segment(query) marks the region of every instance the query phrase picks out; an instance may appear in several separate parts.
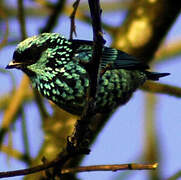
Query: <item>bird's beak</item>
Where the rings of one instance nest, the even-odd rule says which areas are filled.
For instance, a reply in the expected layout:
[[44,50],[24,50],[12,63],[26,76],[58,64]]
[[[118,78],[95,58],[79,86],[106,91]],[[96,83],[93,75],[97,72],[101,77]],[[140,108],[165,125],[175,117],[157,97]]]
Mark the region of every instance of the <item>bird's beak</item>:
[[6,67],[6,69],[10,69],[15,68],[20,69],[22,67],[22,63],[18,62],[15,62],[13,59]]

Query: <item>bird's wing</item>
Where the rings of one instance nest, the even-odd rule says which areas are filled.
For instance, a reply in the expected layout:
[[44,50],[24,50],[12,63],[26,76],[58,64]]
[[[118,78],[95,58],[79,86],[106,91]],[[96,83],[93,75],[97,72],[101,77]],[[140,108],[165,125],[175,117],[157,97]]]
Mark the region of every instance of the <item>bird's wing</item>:
[[82,61],[83,63],[90,62],[92,58],[92,51],[93,43],[92,41],[78,40],[71,40],[73,46],[72,46],[74,54],[73,57],[74,59]]
[[[116,69],[120,69],[139,70],[144,70],[150,68],[146,64],[138,60],[134,57],[124,52],[113,48],[105,47],[104,47],[102,56],[101,67],[103,68]],[[92,49],[93,43],[92,41],[76,40],[72,40],[73,45],[75,54],[74,55],[75,58],[84,62],[90,62],[92,57]]]
[[111,69],[121,69],[138,70],[144,70],[150,68],[146,64],[140,61],[134,57],[124,52],[113,48],[105,47],[104,48],[102,58],[101,66],[103,67],[110,66]]

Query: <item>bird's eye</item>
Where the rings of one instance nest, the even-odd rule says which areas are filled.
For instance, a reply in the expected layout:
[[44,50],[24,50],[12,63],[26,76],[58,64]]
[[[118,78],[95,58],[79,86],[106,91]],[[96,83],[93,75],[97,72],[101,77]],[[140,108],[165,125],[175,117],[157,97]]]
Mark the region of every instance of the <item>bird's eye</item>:
[[13,55],[13,60],[16,61],[20,61],[21,57],[21,56],[16,50]]
[[16,50],[13,55],[13,59],[17,62],[24,62],[28,64],[32,64],[36,62],[40,59],[42,53],[46,48],[47,47],[43,47],[31,46],[31,47],[26,49],[23,51]]
[[42,53],[42,51],[39,51],[37,50],[32,53],[34,59],[38,60],[40,57]]
[[40,58],[42,52],[40,51],[42,50],[35,47],[31,47],[31,48],[24,50],[24,51],[21,55],[22,60],[25,61],[27,62],[25,63],[30,63],[30,64],[35,62],[38,61],[39,57]]

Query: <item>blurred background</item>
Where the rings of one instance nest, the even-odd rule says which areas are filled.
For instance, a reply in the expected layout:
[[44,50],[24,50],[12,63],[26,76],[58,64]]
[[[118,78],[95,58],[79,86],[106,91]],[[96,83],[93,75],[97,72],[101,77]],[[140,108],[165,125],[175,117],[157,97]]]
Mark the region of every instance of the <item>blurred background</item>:
[[[91,148],[91,154],[83,158],[81,165],[117,164],[128,163],[149,163],[158,162],[159,166],[157,170],[153,171],[129,171],[107,172],[86,172],[77,174],[77,178],[84,180],[133,180],[146,180],[181,179],[181,159],[180,155],[181,149],[181,113],[180,111],[181,103],[180,99],[181,95],[180,81],[181,53],[181,17],[179,12],[165,11],[172,7],[164,7],[169,1],[159,0],[113,0],[109,1],[101,0],[102,11],[102,17],[104,37],[107,46],[113,46],[132,54],[150,64],[155,71],[162,72],[169,72],[171,75],[161,79],[158,85],[161,90],[155,90],[149,84],[136,92],[128,103],[122,107],[119,107],[107,122],[97,137]],[[6,65],[11,61],[14,50],[17,44],[26,36],[30,36],[38,34],[47,28],[47,31],[57,32],[69,39],[70,29],[70,15],[73,9],[72,5],[74,1],[59,0],[24,0],[25,22],[24,32],[21,23],[21,13],[20,4],[22,0],[1,0],[0,7],[0,124],[0,171],[4,171],[15,170],[36,165],[41,163],[41,159],[44,155],[48,160],[53,159],[60,150],[64,147],[66,140],[66,136],[71,134],[76,117],[64,112],[51,103],[44,99],[32,89],[28,79],[21,71],[15,70],[5,70]],[[83,39],[92,40],[92,27],[90,23],[90,15],[87,1],[80,2],[76,16],[76,30],[78,39]],[[168,13],[166,17],[172,17],[171,13],[175,14],[167,26],[164,23],[168,20],[159,14]],[[26,179],[40,179],[41,175],[29,175]],[[54,18],[55,22],[54,25],[51,18],[56,8],[60,9]],[[153,29],[164,22],[163,28]],[[11,179],[22,179],[25,177],[15,177]],[[154,35],[160,33],[160,38]],[[50,27],[48,30],[48,23],[50,23]],[[163,8],[167,9],[162,13]],[[159,42],[154,44],[155,40]],[[149,44],[153,43],[153,47]]]

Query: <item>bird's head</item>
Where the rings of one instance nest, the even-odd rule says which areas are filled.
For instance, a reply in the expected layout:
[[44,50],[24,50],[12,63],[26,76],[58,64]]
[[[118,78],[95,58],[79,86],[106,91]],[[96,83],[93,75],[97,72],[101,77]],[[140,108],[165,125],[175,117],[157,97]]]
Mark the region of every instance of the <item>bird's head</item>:
[[8,64],[6,68],[8,69],[17,68],[15,69],[20,69],[29,75],[30,75],[37,72],[36,71],[42,70],[43,66],[45,66],[49,59],[55,55],[55,52],[56,48],[61,46],[61,43],[65,43],[65,42],[69,43],[66,39],[57,33],[44,33],[39,35],[30,37],[19,43],[14,52],[13,56],[13,60]]

